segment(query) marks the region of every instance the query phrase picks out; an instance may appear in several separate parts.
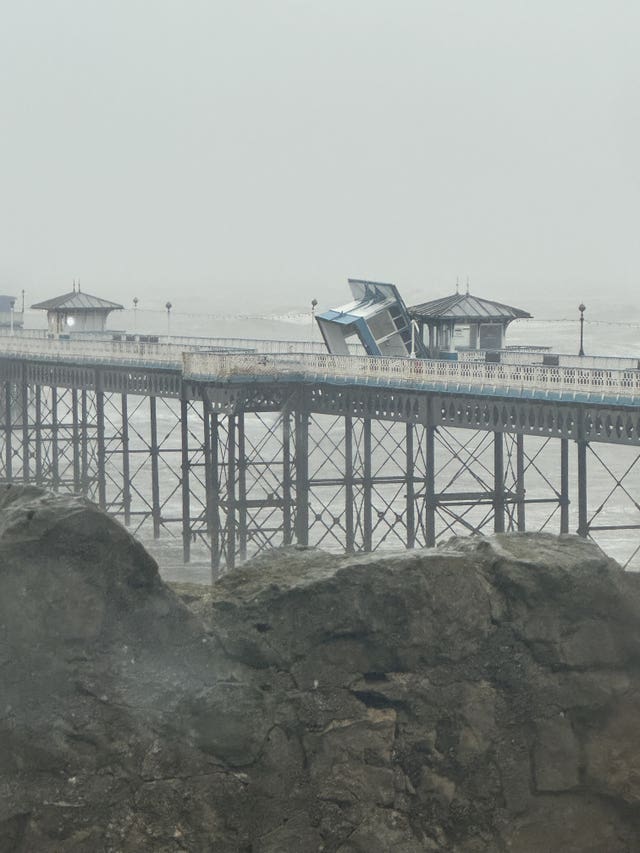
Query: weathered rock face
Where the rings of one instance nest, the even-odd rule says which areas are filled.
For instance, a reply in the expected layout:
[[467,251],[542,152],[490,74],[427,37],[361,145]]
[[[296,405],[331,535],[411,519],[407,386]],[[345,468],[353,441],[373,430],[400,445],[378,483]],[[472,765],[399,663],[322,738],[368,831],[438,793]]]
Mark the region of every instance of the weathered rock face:
[[182,586],[181,600],[159,580],[154,563],[124,530],[86,502],[50,497],[34,489],[9,489],[0,503],[0,650],[2,701],[0,708],[0,851],[202,851],[258,853],[412,853],[422,851],[545,853],[619,853],[640,850],[640,673],[640,578],[623,572],[594,546],[575,538],[525,535],[459,540],[433,551],[342,559],[312,551],[277,551],[222,579],[211,591]]

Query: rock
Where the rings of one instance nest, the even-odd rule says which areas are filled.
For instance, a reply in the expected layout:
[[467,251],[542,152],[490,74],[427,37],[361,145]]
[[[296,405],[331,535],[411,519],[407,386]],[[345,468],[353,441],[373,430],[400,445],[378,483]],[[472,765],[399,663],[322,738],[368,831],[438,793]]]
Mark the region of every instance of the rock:
[[224,577],[212,589],[179,584],[174,592],[161,582],[154,562],[125,530],[87,502],[27,488],[9,488],[0,499],[0,786],[0,849],[64,853],[211,850],[221,853],[415,853],[419,851],[545,853],[630,853],[640,848],[640,741],[636,732],[640,703],[640,577],[625,573],[590,543],[574,538],[524,534],[453,540],[436,550],[343,558],[291,547],[263,556]]

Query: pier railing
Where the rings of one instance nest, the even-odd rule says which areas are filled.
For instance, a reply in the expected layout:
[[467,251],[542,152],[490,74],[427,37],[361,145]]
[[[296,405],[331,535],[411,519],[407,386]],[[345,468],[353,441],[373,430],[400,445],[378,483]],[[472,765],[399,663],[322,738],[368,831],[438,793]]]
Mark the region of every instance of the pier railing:
[[450,391],[460,390],[521,396],[538,396],[558,399],[568,397],[601,399],[621,398],[627,403],[640,399],[640,371],[551,366],[536,364],[509,364],[466,361],[459,362],[437,361],[403,358],[384,358],[294,354],[262,355],[231,355],[207,353],[184,353],[184,376],[191,378],[245,379],[252,377],[278,378],[286,377],[320,381],[351,381],[359,384],[406,385]]
[[182,370],[185,377],[209,380],[259,377],[277,379],[281,377],[368,384],[409,386],[454,391],[459,390],[520,396],[534,396],[554,398],[620,399],[626,403],[640,401],[640,369],[626,365],[638,363],[632,360],[611,359],[612,366],[607,359],[554,366],[522,361],[493,363],[472,360],[446,361],[358,356],[333,356],[328,354],[290,352],[291,342],[270,342],[284,349],[280,352],[249,352],[237,346],[232,353],[226,348],[221,352],[220,340],[239,342],[244,339],[199,339],[198,343],[133,341],[85,341],[37,339],[18,335],[0,340],[0,356],[67,361],[85,364],[126,364]]

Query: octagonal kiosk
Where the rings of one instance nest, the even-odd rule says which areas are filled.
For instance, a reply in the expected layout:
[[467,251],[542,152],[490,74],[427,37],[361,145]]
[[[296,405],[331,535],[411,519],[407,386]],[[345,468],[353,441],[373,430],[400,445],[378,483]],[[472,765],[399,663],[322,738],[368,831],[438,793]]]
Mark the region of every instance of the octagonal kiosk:
[[107,331],[106,326],[108,315],[115,310],[123,310],[122,305],[80,291],[80,287],[76,290],[74,285],[74,291],[30,306],[34,309],[42,309],[47,311],[48,331],[50,336],[57,338],[62,338],[74,336],[97,336],[104,335]]

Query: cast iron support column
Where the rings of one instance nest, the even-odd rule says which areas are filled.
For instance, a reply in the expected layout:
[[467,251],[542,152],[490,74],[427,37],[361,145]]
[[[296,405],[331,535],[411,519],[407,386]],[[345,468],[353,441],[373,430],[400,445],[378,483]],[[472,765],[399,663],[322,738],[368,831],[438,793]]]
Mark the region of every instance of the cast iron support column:
[[589,532],[587,499],[587,449],[588,443],[580,438],[577,443],[578,469],[578,535],[586,538]]
[[159,478],[159,452],[157,432],[157,403],[155,395],[149,398],[150,406],[150,460],[151,464],[152,508],[153,534],[155,539],[159,538],[161,525],[160,495]]
[[95,379],[97,442],[97,464],[98,486],[98,503],[101,509],[106,510],[106,458],[105,435],[104,398],[104,393],[102,389],[102,377],[100,371],[96,369]]
[[125,526],[129,526],[131,522],[131,487],[130,464],[130,449],[128,415],[128,398],[126,393],[121,395],[121,407],[122,461],[122,482],[124,522]]
[[236,506],[235,497],[236,475],[236,416],[231,414],[228,418],[227,494],[226,499],[227,506],[226,523],[226,565],[228,569],[233,569],[235,565],[236,539]]
[[22,367],[21,401],[22,419],[22,478],[24,483],[30,483],[30,457],[29,424],[29,391],[27,371],[27,365],[25,361]]
[[35,398],[35,412],[34,416],[35,436],[35,479],[36,485],[43,486],[43,459],[42,436],[42,386],[36,385],[34,390]]
[[517,503],[516,510],[517,515],[516,520],[518,532],[523,532],[526,530],[525,495],[525,475],[524,452],[524,434],[518,432],[516,435],[516,499]]
[[183,558],[184,563],[190,563],[191,539],[190,496],[190,469],[189,446],[189,426],[188,422],[189,410],[188,400],[183,396],[181,400],[180,416],[181,420],[181,482]]
[[427,424],[425,438],[425,515],[425,535],[427,547],[435,547],[436,539],[436,533],[435,529],[436,517],[435,474],[435,437],[436,427]]
[[291,462],[291,414],[287,406],[282,416],[282,427],[283,479],[282,483],[283,519],[283,545],[290,545],[292,541],[292,480],[291,471],[292,467]]
[[415,547],[415,487],[414,478],[415,474],[414,467],[414,425],[408,422],[406,425],[406,544],[407,548],[411,549]]
[[504,454],[503,437],[502,433],[496,431],[494,434],[494,498],[493,502],[494,508],[494,532],[499,533],[504,532],[505,526],[505,508],[504,485]]
[[[205,420],[205,448],[208,440],[209,454],[207,467],[209,474],[209,479],[206,486],[207,492],[207,519],[210,526],[211,544],[211,571],[212,583],[218,578],[221,559],[220,520],[220,486],[219,463],[219,423],[217,414],[211,414],[210,402],[205,403],[207,413],[211,416]],[[209,424],[208,430],[206,424]]]
[[79,404],[78,395],[78,390],[74,387],[71,392],[72,402],[72,434],[73,456],[73,487],[76,494],[80,493],[82,488],[81,469],[81,445],[78,408]]
[[5,467],[6,481],[11,483],[13,474],[12,455],[12,404],[11,406],[12,386],[8,380],[5,384]]
[[363,420],[363,522],[363,545],[365,553],[372,551],[372,532],[373,528],[372,509],[372,423],[370,417]]
[[308,435],[309,417],[306,411],[302,411],[296,407],[295,416],[295,434],[296,498],[295,531],[297,543],[303,546],[307,546],[309,542],[309,491],[308,468]]
[[51,391],[51,486],[54,491],[58,491],[60,486],[59,465],[59,433],[58,410],[58,389],[52,386]]
[[88,413],[87,392],[84,388],[81,393],[80,439],[81,459],[81,491],[83,496],[87,498],[89,489],[88,450]]
[[246,486],[247,470],[246,448],[245,441],[245,427],[244,412],[239,412],[237,419],[237,437],[238,459],[237,463],[238,481],[238,498],[237,502],[238,514],[238,550],[240,561],[245,561],[247,556],[247,541],[248,537],[247,522],[247,490]]
[[560,474],[560,534],[569,533],[569,439],[562,438],[560,441],[561,469]]
[[355,553],[354,506],[353,452],[353,420],[351,416],[345,416],[344,422],[345,426],[345,443],[344,447],[345,465],[345,548],[347,553]]

